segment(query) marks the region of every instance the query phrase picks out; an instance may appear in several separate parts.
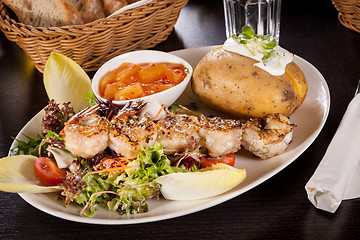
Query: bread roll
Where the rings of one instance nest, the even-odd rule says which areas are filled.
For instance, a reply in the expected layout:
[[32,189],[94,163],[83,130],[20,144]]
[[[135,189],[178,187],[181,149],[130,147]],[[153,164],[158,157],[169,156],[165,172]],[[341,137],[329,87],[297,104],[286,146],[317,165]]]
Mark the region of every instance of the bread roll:
[[128,4],[126,0],[101,0],[102,5],[106,16],[108,16],[115,12],[121,8],[127,5]]
[[100,0],[69,0],[76,8],[80,14],[85,24],[86,23],[92,22],[98,19],[106,17],[101,3]]
[[19,21],[27,25],[31,25],[37,27],[49,27],[71,25],[79,25],[84,23],[79,12],[77,10],[74,5],[67,0],[8,0],[4,0],[4,2],[18,17]]

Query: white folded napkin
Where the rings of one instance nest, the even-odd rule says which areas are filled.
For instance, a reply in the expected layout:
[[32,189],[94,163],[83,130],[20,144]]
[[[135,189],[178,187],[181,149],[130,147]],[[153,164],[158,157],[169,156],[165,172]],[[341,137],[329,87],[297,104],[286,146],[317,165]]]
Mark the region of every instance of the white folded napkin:
[[334,213],[337,209],[343,200],[351,199],[360,197],[360,94],[358,94],[350,103],[336,132],[324,156],[315,172],[308,182],[305,187],[309,199],[317,208]]

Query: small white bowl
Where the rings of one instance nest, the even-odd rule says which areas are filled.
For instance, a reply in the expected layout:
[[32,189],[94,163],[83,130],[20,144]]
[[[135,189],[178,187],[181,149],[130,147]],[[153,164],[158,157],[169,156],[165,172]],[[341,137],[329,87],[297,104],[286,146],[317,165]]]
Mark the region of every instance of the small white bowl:
[[164,91],[140,98],[122,101],[113,101],[114,104],[119,105],[125,105],[129,101],[139,100],[139,99],[147,101],[153,99],[154,99],[161,104],[165,104],[169,106],[175,102],[180,96],[184,91],[190,80],[193,72],[192,66],[188,62],[181,58],[169,53],[159,51],[151,50],[140,50],[123,54],[113,58],[108,61],[101,66],[96,72],[93,78],[92,83],[92,89],[96,97],[105,103],[108,100],[100,96],[99,91],[99,83],[102,77],[107,73],[119,67],[122,63],[127,62],[136,64],[143,63],[154,63],[165,62],[178,63],[183,65],[189,70],[189,74],[181,83]]

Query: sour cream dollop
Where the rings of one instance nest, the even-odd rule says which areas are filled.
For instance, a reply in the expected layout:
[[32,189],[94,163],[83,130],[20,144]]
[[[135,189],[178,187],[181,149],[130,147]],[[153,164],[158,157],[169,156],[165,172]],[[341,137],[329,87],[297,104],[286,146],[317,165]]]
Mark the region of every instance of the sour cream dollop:
[[287,64],[293,61],[293,54],[281,47],[277,45],[274,49],[277,53],[277,55],[269,61],[265,63],[262,60],[263,56],[264,56],[262,52],[258,49],[250,44],[246,44],[246,46],[238,41],[238,40],[231,37],[225,41],[224,46],[223,44],[223,49],[251,58],[257,61],[254,65],[266,71],[272,75],[277,76],[283,75],[285,73],[285,69]]

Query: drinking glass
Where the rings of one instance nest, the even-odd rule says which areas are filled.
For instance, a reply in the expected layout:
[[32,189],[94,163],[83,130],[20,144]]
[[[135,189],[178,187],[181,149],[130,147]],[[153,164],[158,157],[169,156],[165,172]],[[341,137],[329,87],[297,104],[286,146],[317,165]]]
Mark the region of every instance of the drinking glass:
[[279,42],[280,28],[281,0],[223,0],[224,6],[225,19],[226,37],[230,38],[233,34],[240,33],[243,26],[247,25],[253,28],[255,33],[261,35],[271,35],[272,38],[276,39],[277,43]]

